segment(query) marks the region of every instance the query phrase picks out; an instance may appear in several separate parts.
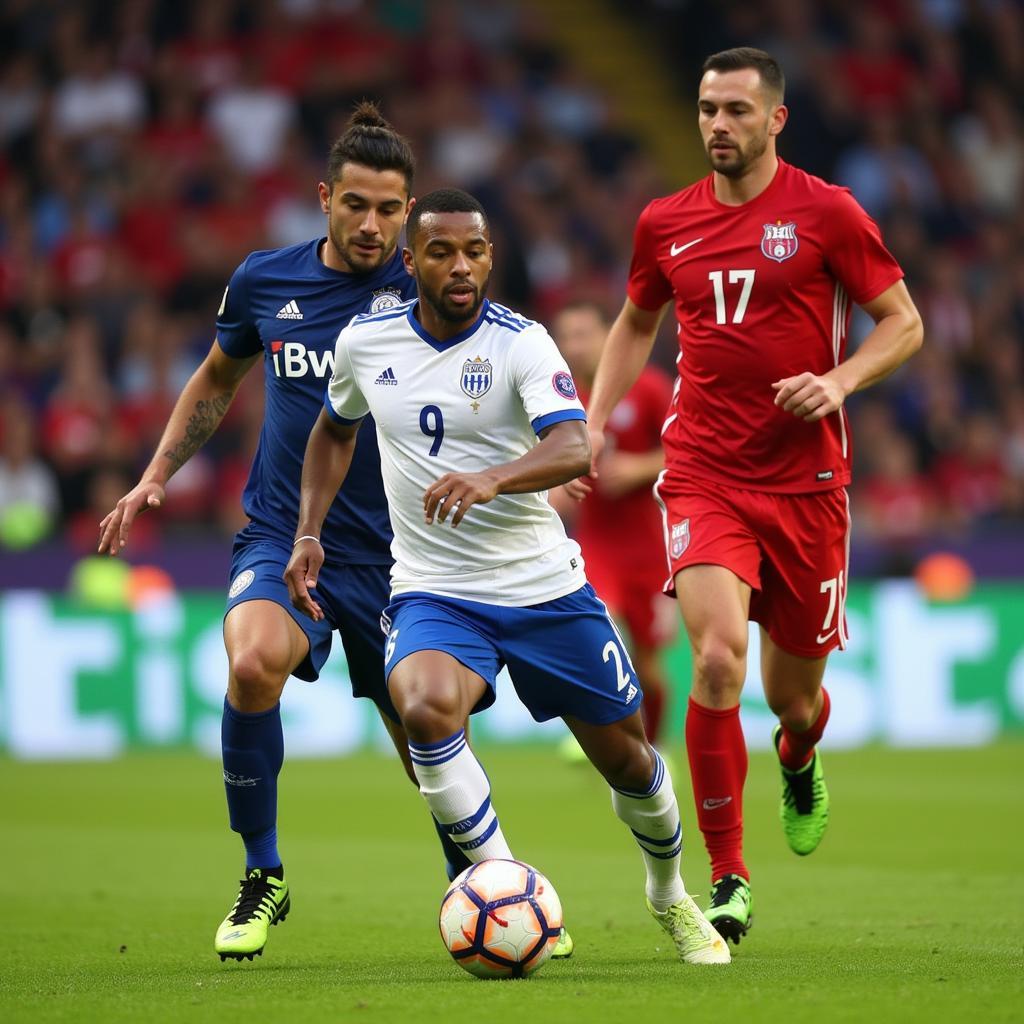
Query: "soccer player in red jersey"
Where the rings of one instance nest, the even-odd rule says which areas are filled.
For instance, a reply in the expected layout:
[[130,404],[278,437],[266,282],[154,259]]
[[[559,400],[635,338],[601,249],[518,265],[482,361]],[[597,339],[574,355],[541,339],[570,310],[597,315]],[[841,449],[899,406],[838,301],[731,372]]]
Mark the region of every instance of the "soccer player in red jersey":
[[[609,335],[588,409],[596,473],[610,415],[643,368],[669,300],[674,304],[680,346],[679,383],[663,436],[667,465],[655,488],[664,509],[669,575],[665,591],[676,596],[693,651],[694,671],[685,731],[698,819],[712,863],[712,896],[708,916],[724,936],[737,943],[752,921],[749,876],[742,852],[742,796],[748,758],[739,717],[739,698],[746,671],[748,619],[760,623],[762,680],[767,704],[780,720],[774,736],[783,776],[782,825],[790,848],[802,855],[817,847],[828,819],[828,796],[816,748],[829,716],[829,699],[822,683],[828,652],[845,644],[849,521],[850,439],[843,403],[847,396],[886,377],[918,349],[922,340],[921,319],[876,226],[847,190],[830,185],[778,159],[775,141],[787,122],[783,75],[776,61],[763,51],[739,47],[706,60],[699,89],[699,127],[713,173],[678,193],[652,201],[638,219],[626,301]],[[852,355],[845,350],[852,301],[864,309],[876,325]],[[587,490],[583,479],[570,485],[574,496]]]
[[[644,723],[649,742],[657,744],[666,705],[667,690],[659,653],[674,639],[678,620],[670,601],[663,594],[666,565],[661,539],[663,531],[661,513],[651,489],[665,463],[660,434],[673,393],[672,379],[656,366],[646,366],[608,418],[606,446],[600,465],[600,480],[593,492],[577,506],[560,488],[551,493],[552,504],[573,526],[573,534],[582,549],[588,578],[613,615],[628,630],[631,657],[642,689]],[[552,334],[573,375],[582,403],[586,406],[610,323],[604,309],[594,302],[580,301],[565,306],[553,320]]]

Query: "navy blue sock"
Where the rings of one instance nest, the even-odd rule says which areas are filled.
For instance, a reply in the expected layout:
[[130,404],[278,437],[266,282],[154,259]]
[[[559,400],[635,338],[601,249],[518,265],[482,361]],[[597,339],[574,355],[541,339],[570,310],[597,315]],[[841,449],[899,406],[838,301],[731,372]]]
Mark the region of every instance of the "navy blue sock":
[[231,828],[242,836],[246,851],[246,870],[256,867],[274,867],[282,863],[277,848],[276,814],[277,810],[277,779],[283,762],[284,746],[279,703],[266,712],[248,714],[236,711],[225,698],[222,722],[222,745],[223,773]]
[[473,863],[452,839],[445,828],[432,815],[432,820],[439,837],[444,852],[446,863],[446,871],[449,881],[453,880]]

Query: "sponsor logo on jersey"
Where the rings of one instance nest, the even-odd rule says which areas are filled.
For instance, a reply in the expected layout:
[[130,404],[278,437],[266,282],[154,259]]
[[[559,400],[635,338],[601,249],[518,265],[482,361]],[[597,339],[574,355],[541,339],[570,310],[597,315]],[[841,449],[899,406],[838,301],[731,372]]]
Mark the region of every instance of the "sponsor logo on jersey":
[[255,574],[253,570],[247,569],[238,574],[232,582],[229,589],[229,598],[234,599],[251,585],[255,578]]
[[835,473],[831,470],[816,472],[816,480],[819,482],[825,482],[831,480]]
[[386,386],[395,386],[399,383],[392,367],[388,366],[384,371],[379,374],[375,380],[375,384]]
[[630,683],[626,692],[625,703],[627,704],[631,703],[639,691],[635,684]]
[[295,300],[288,300],[290,301],[277,312],[276,318],[280,319],[299,320],[303,320],[303,315],[298,306]]
[[269,347],[276,377],[295,378],[303,377],[312,372],[315,377],[323,378],[329,377],[333,374],[334,364],[334,350],[328,349],[321,352],[308,349],[300,342],[272,340]]
[[761,250],[764,256],[780,263],[793,256],[797,252],[799,243],[797,238],[795,222],[782,223],[777,221],[775,224],[764,224],[764,233],[761,243]]
[[670,248],[670,256],[674,258],[686,250],[703,240],[703,236],[702,236],[677,246],[674,242]]
[[393,308],[401,304],[401,294],[397,288],[384,288],[374,291],[369,307],[369,313],[378,313],[388,309]]
[[488,360],[483,360],[478,356],[471,360],[467,360],[462,367],[461,380],[461,388],[466,395],[475,400],[483,396],[490,390],[492,382],[492,363]]
[[552,378],[552,385],[558,394],[567,399],[572,400],[577,398],[577,391],[572,376],[566,371],[557,371]]
[[671,526],[670,546],[671,555],[674,559],[680,557],[686,550],[689,544],[690,538],[689,520],[688,518]]

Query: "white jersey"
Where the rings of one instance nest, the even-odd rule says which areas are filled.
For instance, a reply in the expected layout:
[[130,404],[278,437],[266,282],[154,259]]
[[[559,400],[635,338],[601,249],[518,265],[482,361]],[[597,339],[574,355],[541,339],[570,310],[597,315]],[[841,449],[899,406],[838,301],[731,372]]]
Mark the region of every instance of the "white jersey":
[[485,299],[475,325],[445,342],[429,336],[414,315],[415,300],[383,312],[357,316],[338,336],[334,373],[328,387],[326,409],[338,422],[354,422],[371,412],[377,427],[383,479],[394,532],[392,594],[421,591],[505,606],[524,606],[552,600],[577,590],[586,582],[579,546],[567,537],[560,519],[541,493],[501,494],[487,504],[474,505],[455,529],[447,522],[425,523],[422,497],[429,485],[448,472],[478,471],[518,459],[536,445],[539,432],[557,422],[586,417],[566,365],[545,328]]

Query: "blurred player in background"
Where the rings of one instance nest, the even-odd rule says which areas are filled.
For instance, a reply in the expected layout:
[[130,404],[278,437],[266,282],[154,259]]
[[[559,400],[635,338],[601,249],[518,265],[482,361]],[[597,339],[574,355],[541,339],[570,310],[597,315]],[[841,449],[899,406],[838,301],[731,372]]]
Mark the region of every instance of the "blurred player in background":
[[679,872],[681,837],[678,807],[664,763],[645,738],[633,668],[606,610],[586,580],[578,546],[569,539],[542,492],[576,476],[590,465],[585,416],[570,373],[544,328],[485,298],[492,265],[489,224],[478,201],[458,189],[442,189],[422,198],[410,215],[405,263],[417,281],[418,300],[393,311],[356,319],[340,335],[326,406],[311,433],[304,461],[299,526],[287,578],[294,605],[318,620],[324,612],[313,596],[325,554],[316,538],[332,497],[349,471],[361,419],[372,412],[379,434],[383,476],[396,537],[386,661],[389,691],[408,734],[413,765],[430,809],[473,861],[512,857],[492,801],[489,779],[464,738],[465,717],[494,703],[497,672],[506,664],[517,693],[538,722],[562,716],[611,787],[615,813],[633,832],[645,860],[647,907],[672,938],[680,958],[690,963],[728,963],[728,947],[686,893]]
[[[848,572],[850,444],[843,400],[895,371],[922,344],[921,320],[877,227],[846,189],[831,186],[777,159],[775,141],[788,119],[781,68],[759,49],[739,48],[708,57],[699,88],[699,125],[713,174],[692,186],[649,204],[637,222],[627,299],[609,335],[589,408],[595,465],[599,473],[604,432],[618,403],[641,373],[668,302],[675,304],[680,346],[679,383],[664,435],[667,468],[655,488],[664,507],[670,574],[665,590],[676,595],[693,651],[694,673],[685,731],[697,813],[712,865],[712,894],[708,914],[723,936],[738,942],[751,924],[750,876],[742,852],[742,798],[748,755],[739,719],[739,699],[746,673],[748,618],[761,624],[761,677],[767,702],[781,723],[773,733],[783,778],[781,817],[786,840],[802,856],[815,850],[828,823],[829,803],[817,746],[829,717],[829,697],[821,685],[828,652],[846,644],[845,602]],[[853,355],[845,353],[852,300],[868,313],[876,325]],[[574,494],[588,490],[581,480],[571,485]]]
[[[656,366],[648,365],[612,412],[606,426],[607,441],[594,491],[579,504],[559,488],[552,490],[548,498],[572,531],[583,552],[588,580],[619,623],[627,628],[631,655],[643,693],[642,711],[648,740],[657,746],[666,707],[667,689],[659,654],[675,637],[678,619],[672,602],[662,593],[666,571],[661,513],[651,491],[664,465],[661,432],[672,395],[672,380]],[[595,375],[610,324],[604,309],[594,302],[577,302],[564,307],[553,320],[553,336],[578,386],[582,403],[587,407]]]
[[[243,837],[247,867],[236,902],[216,933],[215,952],[239,960],[262,952],[270,925],[284,918],[291,905],[277,844],[277,779],[284,759],[280,698],[289,675],[314,682],[330,651],[334,629],[341,633],[354,694],[374,700],[414,783],[407,742],[384,686],[380,613],[388,601],[391,529],[381,480],[374,425],[366,419],[356,460],[343,491],[332,501],[322,537],[327,556],[318,594],[327,615],[316,623],[293,611],[281,576],[292,548],[304,448],[311,427],[322,407],[325,385],[332,372],[336,334],[354,315],[397,307],[415,289],[396,246],[412,200],[414,158],[408,143],[390,127],[373,104],[361,103],[329,153],[327,179],[319,185],[319,200],[327,221],[327,237],[277,250],[252,253],[233,274],[218,312],[216,341],[175,406],[155,456],[138,484],[102,522],[99,549],[116,555],[125,545],[135,516],[164,502],[166,482],[218,428],[246,372],[261,362],[265,377],[265,417],[243,502],[250,523],[236,536],[224,629],[230,671],[222,721],[223,771],[231,828]],[[439,830],[451,876],[469,864],[464,854]]]

